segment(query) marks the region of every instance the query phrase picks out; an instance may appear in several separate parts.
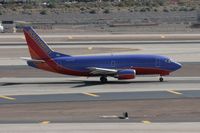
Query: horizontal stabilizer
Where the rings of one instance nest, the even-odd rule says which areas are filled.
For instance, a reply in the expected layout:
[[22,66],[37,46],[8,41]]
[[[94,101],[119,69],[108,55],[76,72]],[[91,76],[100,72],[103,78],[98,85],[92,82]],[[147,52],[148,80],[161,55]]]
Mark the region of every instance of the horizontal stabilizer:
[[44,60],[40,60],[34,59],[27,57],[22,57],[20,58],[26,61],[36,62],[39,63],[45,63],[45,61]]

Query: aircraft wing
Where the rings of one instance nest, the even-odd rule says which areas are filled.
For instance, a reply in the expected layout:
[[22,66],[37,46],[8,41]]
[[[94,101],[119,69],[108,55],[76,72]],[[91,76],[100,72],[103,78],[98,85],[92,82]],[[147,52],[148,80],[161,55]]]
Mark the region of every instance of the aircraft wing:
[[90,67],[88,68],[91,72],[90,73],[95,75],[96,74],[100,74],[104,75],[115,74],[117,73],[117,70],[115,69],[99,68],[95,67]]

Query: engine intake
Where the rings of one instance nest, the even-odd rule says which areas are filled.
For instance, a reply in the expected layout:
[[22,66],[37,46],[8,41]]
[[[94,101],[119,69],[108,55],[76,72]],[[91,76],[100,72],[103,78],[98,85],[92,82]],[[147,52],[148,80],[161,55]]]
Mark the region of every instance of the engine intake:
[[136,75],[136,71],[132,69],[127,69],[123,70],[119,70],[117,73],[116,79],[117,78],[120,80],[133,79],[134,79]]

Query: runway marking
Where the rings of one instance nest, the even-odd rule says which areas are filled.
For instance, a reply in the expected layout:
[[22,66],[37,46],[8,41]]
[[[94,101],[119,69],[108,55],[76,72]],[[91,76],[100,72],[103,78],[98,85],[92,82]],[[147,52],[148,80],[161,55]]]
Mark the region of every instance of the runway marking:
[[151,122],[146,120],[145,120],[143,121],[142,122],[142,123],[147,124],[151,124]]
[[172,93],[178,95],[182,95],[182,93],[172,90],[167,90],[167,92]]
[[49,124],[51,122],[49,121],[43,121],[39,123],[43,124]]
[[0,96],[0,98],[8,100],[16,100],[16,99],[11,97],[5,96]]
[[89,93],[85,92],[83,93],[82,94],[94,97],[98,97],[100,96],[93,93]]
[[116,115],[103,115],[98,117],[107,118],[118,118],[118,116]]
[[161,38],[165,38],[165,36],[163,35],[161,35]]
[[68,39],[73,39],[73,37],[72,36],[68,36]]
[[88,50],[92,50],[94,48],[92,47],[88,47]]

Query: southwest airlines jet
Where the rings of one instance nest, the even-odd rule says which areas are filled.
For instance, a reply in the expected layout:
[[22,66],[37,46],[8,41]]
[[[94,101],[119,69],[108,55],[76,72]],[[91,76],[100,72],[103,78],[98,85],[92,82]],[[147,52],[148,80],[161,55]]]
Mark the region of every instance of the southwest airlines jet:
[[29,66],[40,69],[48,71],[62,74],[67,75],[84,76],[89,77],[99,76],[102,83],[106,83],[108,76],[116,78],[119,80],[135,79],[136,75],[160,75],[160,81],[163,82],[163,76],[168,75],[172,72],[177,70],[181,68],[181,64],[173,61],[167,57],[158,55],[110,55],[78,56],[74,56],[68,55],[53,51],[47,44],[44,40],[42,40],[32,27],[25,27],[23,29],[26,40],[29,50],[31,58],[24,58]]

